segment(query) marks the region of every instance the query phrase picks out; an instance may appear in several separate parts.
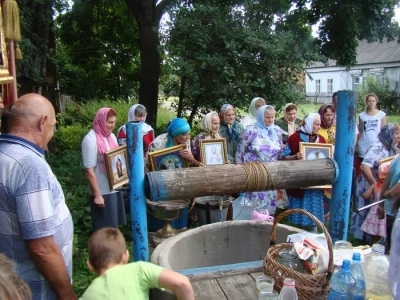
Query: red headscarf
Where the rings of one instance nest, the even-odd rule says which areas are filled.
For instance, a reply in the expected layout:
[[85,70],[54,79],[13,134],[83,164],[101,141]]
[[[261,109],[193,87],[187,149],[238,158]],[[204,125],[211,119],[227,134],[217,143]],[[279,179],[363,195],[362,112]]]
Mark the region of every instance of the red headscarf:
[[111,135],[111,133],[107,131],[106,126],[107,119],[109,111],[113,111],[116,116],[116,112],[114,109],[105,107],[98,110],[98,111],[93,122],[93,128],[95,132],[96,136],[96,140],[98,156],[98,164],[101,171],[105,172],[104,152],[108,151],[104,138],[106,138],[111,149],[117,148],[118,144],[114,140]]

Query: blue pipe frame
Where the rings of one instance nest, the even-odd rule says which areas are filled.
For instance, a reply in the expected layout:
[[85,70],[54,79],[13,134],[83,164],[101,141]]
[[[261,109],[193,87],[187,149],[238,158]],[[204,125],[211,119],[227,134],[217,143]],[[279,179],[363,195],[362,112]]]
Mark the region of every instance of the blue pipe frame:
[[337,163],[339,170],[338,180],[333,184],[333,188],[330,209],[330,216],[328,230],[331,236],[333,242],[340,240],[347,240],[348,229],[350,213],[350,206],[352,187],[353,166],[354,156],[357,109],[357,93],[353,91],[346,90],[342,91],[338,91],[338,99],[336,111],[337,120],[336,129],[334,159]]
[[142,122],[127,122],[126,126],[128,158],[128,172],[130,187],[130,195],[131,221],[132,234],[133,252],[134,261],[149,261],[149,251],[148,234],[146,208],[145,191],[144,185],[145,178],[143,152],[143,145]]

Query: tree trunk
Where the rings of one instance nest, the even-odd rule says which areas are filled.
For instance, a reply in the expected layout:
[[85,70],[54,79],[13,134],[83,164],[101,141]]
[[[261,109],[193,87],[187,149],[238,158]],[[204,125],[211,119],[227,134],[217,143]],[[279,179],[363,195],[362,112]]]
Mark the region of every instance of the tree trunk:
[[147,108],[147,122],[155,128],[158,108],[158,94],[160,70],[160,56],[158,49],[160,42],[159,43],[158,29],[160,17],[156,11],[155,0],[125,0],[129,8],[132,12],[137,22],[139,30],[139,44],[141,56],[140,84],[139,93],[139,103],[143,105]]
[[200,97],[202,96],[196,96],[195,102],[192,108],[191,113],[189,117],[188,123],[192,128],[192,124],[196,113],[199,107]]
[[186,81],[186,77],[184,75],[181,79],[181,83],[180,87],[179,98],[178,106],[177,117],[181,118],[183,109],[183,108],[184,90]]

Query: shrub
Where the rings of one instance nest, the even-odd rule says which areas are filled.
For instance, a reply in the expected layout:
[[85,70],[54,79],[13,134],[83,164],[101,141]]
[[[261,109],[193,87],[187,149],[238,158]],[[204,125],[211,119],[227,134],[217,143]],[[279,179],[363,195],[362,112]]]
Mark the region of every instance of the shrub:
[[358,100],[358,111],[360,112],[365,109],[365,96],[370,93],[374,93],[378,96],[379,100],[378,104],[380,109],[386,112],[386,114],[397,114],[397,95],[395,90],[390,88],[390,84],[389,79],[385,78],[384,82],[381,82],[373,76],[368,76],[364,78],[362,85],[359,88],[358,93],[359,91]]

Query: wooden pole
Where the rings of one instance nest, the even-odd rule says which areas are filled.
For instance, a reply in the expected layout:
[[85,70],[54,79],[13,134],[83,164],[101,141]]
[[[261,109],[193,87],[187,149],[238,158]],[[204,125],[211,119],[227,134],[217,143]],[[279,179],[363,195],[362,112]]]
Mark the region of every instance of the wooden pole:
[[[234,194],[243,192],[247,179],[255,180],[253,174],[247,174],[245,168],[240,164],[227,164],[209,167],[187,168],[170,170],[154,171],[147,174],[146,179],[146,197],[152,201],[172,200],[193,198],[202,196]],[[269,178],[261,179],[270,181],[267,190],[284,189],[288,189],[333,184],[338,175],[338,169],[336,163],[333,159],[319,159],[321,160],[303,161],[280,161],[269,163],[263,163],[269,174]]]

